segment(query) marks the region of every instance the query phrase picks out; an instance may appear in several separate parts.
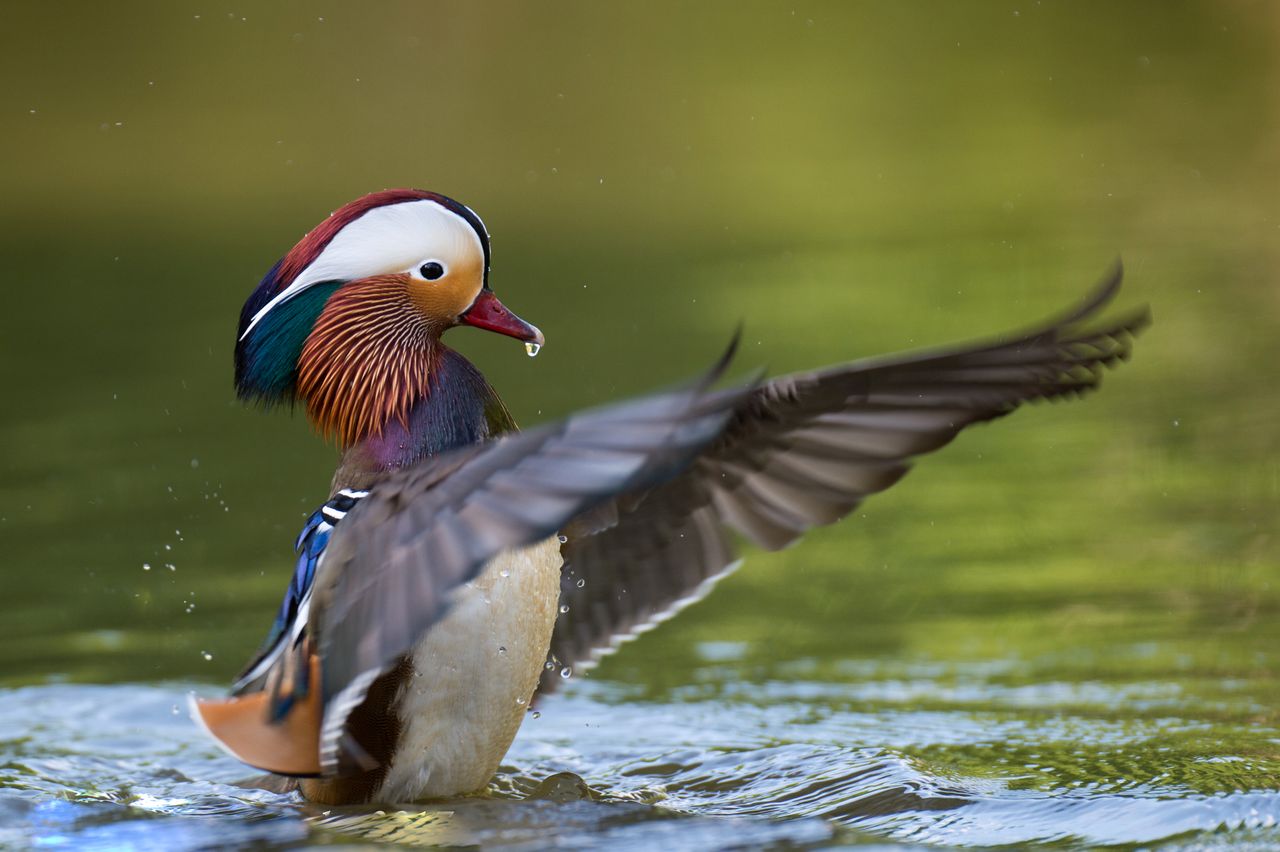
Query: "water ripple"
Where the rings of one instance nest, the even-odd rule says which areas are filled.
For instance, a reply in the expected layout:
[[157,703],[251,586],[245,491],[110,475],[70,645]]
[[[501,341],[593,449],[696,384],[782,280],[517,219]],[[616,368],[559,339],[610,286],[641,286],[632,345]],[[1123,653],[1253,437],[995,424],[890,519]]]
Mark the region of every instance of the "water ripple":
[[[1231,753],[1220,726],[1166,716],[1143,719],[1106,719],[1063,713],[1032,715],[988,704],[983,710],[890,708],[877,700],[870,709],[852,710],[845,685],[801,682],[771,684],[747,694],[689,701],[642,701],[616,687],[586,682],[544,704],[539,718],[529,719],[489,797],[394,809],[316,808],[292,798],[234,785],[246,771],[202,738],[176,707],[185,698],[183,686],[43,686],[0,692],[0,826],[0,847],[29,845],[180,850],[232,845],[280,848],[344,838],[418,845],[477,845],[540,849],[553,839],[561,848],[729,848],[786,845],[795,848],[861,843],[873,836],[892,843],[979,846],[1055,842],[1082,845],[1132,845],[1177,839],[1183,850],[1215,848],[1233,837],[1263,846],[1280,842],[1275,753]],[[535,798],[539,781],[561,771],[584,777],[594,793],[573,802]],[[1138,686],[1125,695],[1158,693]]]

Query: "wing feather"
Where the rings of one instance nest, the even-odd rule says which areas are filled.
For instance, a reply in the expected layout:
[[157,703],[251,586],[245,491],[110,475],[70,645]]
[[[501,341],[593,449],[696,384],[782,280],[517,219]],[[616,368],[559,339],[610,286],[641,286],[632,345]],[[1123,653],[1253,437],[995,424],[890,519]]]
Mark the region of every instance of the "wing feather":
[[[1144,307],[1089,328],[1080,324],[1095,317],[1119,290],[1123,269],[1118,265],[1080,305],[1026,331],[1004,337],[932,351],[872,359],[774,379],[759,386],[740,406],[723,435],[683,474],[655,488],[620,496],[574,527],[563,549],[562,603],[569,608],[556,625],[551,654],[561,663],[580,671],[643,627],[668,618],[737,563],[730,530],[769,550],[785,547],[811,528],[839,521],[869,496],[892,486],[907,473],[915,457],[947,445],[964,427],[1006,415],[1025,402],[1077,397],[1097,387],[1103,371],[1129,358],[1134,336],[1151,321]],[[562,680],[545,671],[541,691],[551,690]]]
[[320,748],[323,772],[341,774],[362,768],[366,759],[346,726],[347,716],[359,706],[368,687],[416,645],[448,609],[459,586],[475,578],[486,564],[503,550],[530,545],[560,531],[573,518],[626,491],[640,492],[659,485],[686,468],[701,450],[718,437],[753,386],[718,392],[708,388],[727,363],[726,357],[706,378],[690,386],[582,414],[546,427],[515,434],[395,473],[376,485],[335,531],[315,581],[312,627],[320,662],[325,713]]

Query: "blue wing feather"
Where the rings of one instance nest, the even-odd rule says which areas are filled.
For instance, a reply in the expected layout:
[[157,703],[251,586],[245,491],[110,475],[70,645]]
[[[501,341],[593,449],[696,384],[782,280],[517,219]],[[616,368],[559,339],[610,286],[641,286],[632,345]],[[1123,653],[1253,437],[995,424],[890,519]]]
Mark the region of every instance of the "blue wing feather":
[[[266,673],[289,645],[299,626],[297,620],[308,617],[303,608],[334,528],[367,492],[343,489],[309,516],[295,542],[297,558],[292,576],[276,616],[260,649],[233,685],[233,695],[258,689]],[[292,696],[282,696],[282,705],[272,709],[277,717],[286,713],[294,697],[306,694],[307,666],[299,668]]]

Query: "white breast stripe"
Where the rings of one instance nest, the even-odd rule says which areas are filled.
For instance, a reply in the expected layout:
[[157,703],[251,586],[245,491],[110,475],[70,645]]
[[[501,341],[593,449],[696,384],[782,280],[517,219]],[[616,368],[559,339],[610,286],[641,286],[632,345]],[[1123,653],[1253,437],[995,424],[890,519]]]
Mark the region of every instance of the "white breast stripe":
[[380,673],[376,668],[361,673],[355,678],[327,704],[320,736],[320,764],[325,775],[334,775],[338,768],[338,751],[343,735],[346,721],[350,714],[363,700],[369,688]]

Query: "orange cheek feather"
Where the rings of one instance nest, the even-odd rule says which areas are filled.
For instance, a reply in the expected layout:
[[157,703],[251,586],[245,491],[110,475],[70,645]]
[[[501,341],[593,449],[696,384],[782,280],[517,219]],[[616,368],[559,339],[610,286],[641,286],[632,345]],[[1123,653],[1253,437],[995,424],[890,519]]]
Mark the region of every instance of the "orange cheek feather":
[[377,276],[345,284],[330,297],[304,344],[298,366],[298,388],[310,418],[324,435],[335,436],[344,448],[378,432],[393,419],[405,422],[414,403],[427,392],[435,340],[471,306],[482,289],[483,262],[460,262],[438,281],[428,282],[403,274]]
[[449,274],[439,280],[430,282],[412,279],[408,286],[410,298],[428,323],[444,328],[452,324],[456,318],[470,307],[481,290],[483,280],[480,267],[474,264],[468,263],[451,270]]
[[341,286],[330,298],[304,344],[298,367],[298,389],[312,421],[325,436],[336,436],[344,448],[381,429],[391,418],[405,420],[414,402],[427,391],[432,344],[441,329],[433,329],[414,298],[417,283],[405,275],[380,276]]

